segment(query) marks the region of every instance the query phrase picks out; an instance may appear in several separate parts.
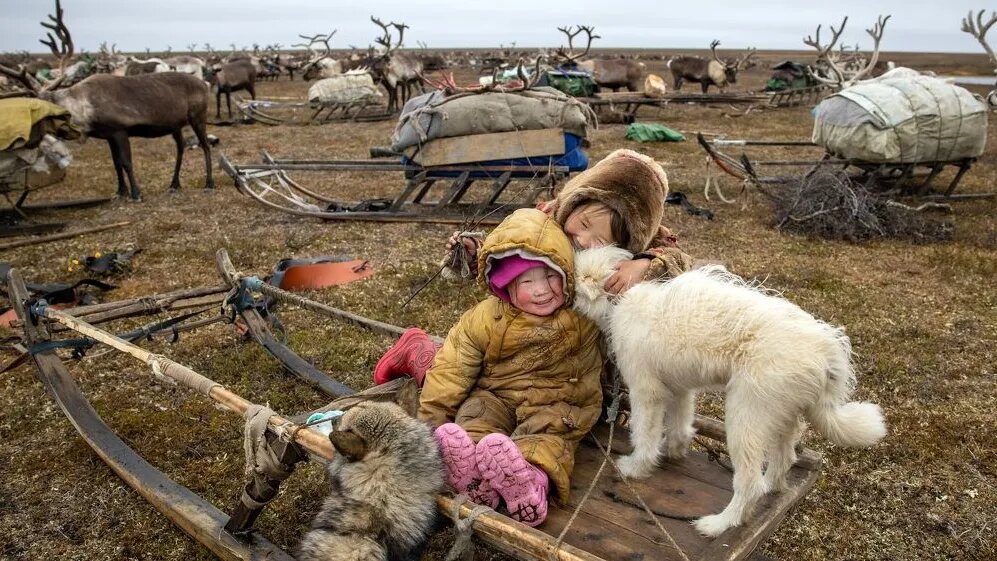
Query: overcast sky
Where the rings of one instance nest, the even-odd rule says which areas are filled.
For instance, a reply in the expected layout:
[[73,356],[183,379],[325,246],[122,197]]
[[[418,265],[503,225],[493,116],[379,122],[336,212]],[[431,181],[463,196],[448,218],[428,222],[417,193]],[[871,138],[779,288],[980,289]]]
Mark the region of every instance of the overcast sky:
[[[378,30],[368,19],[372,13],[384,20],[403,21],[410,26],[404,43],[412,48],[421,40],[431,48],[490,47],[516,42],[517,47],[557,46],[565,41],[556,27],[579,23],[596,26],[596,47],[706,48],[713,37],[722,41],[722,48],[805,49],[800,39],[820,25],[838,24],[846,14],[850,18],[843,39],[846,45],[872,46],[865,29],[872,26],[879,14],[892,14],[882,44],[883,51],[984,52],[974,38],[960,31],[960,21],[970,9],[987,7],[983,1],[943,0],[742,0],[738,1],[588,0],[489,0],[375,0],[364,2],[319,0],[63,0],[65,18],[78,50],[96,51],[101,41],[114,42],[121,51],[165,50],[169,44],[175,52],[187,50],[187,45],[209,43],[216,49],[280,43],[286,47],[300,41],[298,34],[326,33],[339,29],[330,44],[335,48],[369,45]],[[38,23],[54,10],[54,0],[0,0],[0,51],[45,50],[38,42],[44,31]],[[997,46],[997,25],[990,35],[990,44]]]

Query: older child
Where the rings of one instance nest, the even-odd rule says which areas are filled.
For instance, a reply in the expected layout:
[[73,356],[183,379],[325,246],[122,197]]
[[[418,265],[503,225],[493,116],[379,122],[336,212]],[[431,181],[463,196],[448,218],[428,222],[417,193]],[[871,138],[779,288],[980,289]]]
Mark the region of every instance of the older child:
[[[594,166],[571,179],[552,201],[541,205],[541,210],[549,214],[562,229],[575,249],[615,245],[635,253],[634,260],[621,264],[617,272],[607,280],[606,289],[617,294],[642,280],[671,278],[690,268],[691,258],[679,249],[675,238],[661,223],[665,198],[668,193],[668,182],[664,169],[650,157],[630,150],[621,149],[613,152]],[[423,330],[412,328],[379,360],[374,371],[374,381],[379,384],[403,375],[410,375],[421,382],[432,361],[437,349]],[[472,238],[460,238],[456,232],[448,244],[448,252],[460,239],[471,255],[471,271],[477,276],[476,256],[482,241]]]
[[[579,249],[616,245],[636,254],[633,261],[622,264],[617,274],[607,281],[607,291],[618,293],[643,280],[674,277],[689,268],[691,259],[678,248],[677,239],[662,223],[664,200],[668,193],[667,175],[658,163],[646,155],[628,149],[620,149],[613,152],[594,166],[571,179],[552,201],[540,204],[538,208],[552,215],[568,236],[574,248]],[[463,236],[461,240],[473,258],[481,241]],[[446,245],[449,252],[460,234],[455,232]]]
[[552,482],[561,501],[567,501],[577,442],[597,423],[602,397],[600,378],[603,364],[596,326],[571,308],[574,287],[573,254],[569,240],[551,217],[536,209],[521,209],[512,214],[487,237],[478,253],[479,281],[494,294],[465,313],[451,330],[425,378],[418,416],[436,427],[435,435],[445,461],[448,483],[458,492],[467,494],[476,502],[496,508],[502,499],[511,517],[534,527],[546,519],[548,490]]

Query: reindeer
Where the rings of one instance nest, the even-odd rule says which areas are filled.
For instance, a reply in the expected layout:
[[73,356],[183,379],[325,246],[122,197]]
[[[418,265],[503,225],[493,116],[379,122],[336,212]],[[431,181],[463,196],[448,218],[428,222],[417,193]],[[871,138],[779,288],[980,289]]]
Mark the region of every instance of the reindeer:
[[864,65],[858,65],[852,64],[851,68],[844,67],[843,56],[846,51],[842,48],[836,53],[833,49],[845,27],[847,23],[848,17],[844,17],[839,29],[831,26],[832,37],[828,45],[821,45],[820,40],[821,25],[817,26],[815,37],[808,36],[803,40],[804,44],[814,47],[817,51],[817,65],[826,69],[827,76],[811,70],[811,76],[818,81],[838,89],[843,89],[851,86],[871,74],[877,66],[880,44],[884,32],[885,26],[891,15],[879,17],[874,27],[865,31],[874,39],[873,53]]
[[[296,44],[291,46],[302,46],[309,50],[312,54],[309,60],[299,68],[305,81],[310,81],[314,79],[331,77],[343,73],[342,63],[332,57],[329,41],[338,30],[334,30],[326,35],[318,34],[311,36],[299,34],[300,37],[309,41],[307,44],[303,43]],[[322,43],[325,48],[324,53],[313,48],[317,43]]]
[[[976,14],[975,23],[973,19],[973,12],[970,11],[967,17],[962,20],[961,30],[970,34],[980,42],[987,54],[991,64],[995,67],[994,73],[997,75],[997,55],[988,43],[986,39],[986,35],[991,26],[997,21],[997,12],[992,11],[989,20],[984,24],[983,17],[985,10],[981,10]],[[997,84],[995,84],[995,89],[988,93],[987,98],[987,102],[992,108],[997,109]]]
[[710,45],[712,59],[708,60],[700,57],[688,56],[680,56],[674,57],[668,61],[667,65],[673,76],[675,90],[680,90],[685,81],[700,83],[703,95],[707,93],[709,86],[714,85],[723,93],[729,84],[735,84],[738,71],[750,63],[750,58],[755,55],[756,49],[750,48],[740,58],[733,60],[721,60],[716,53],[716,47],[720,45],[720,40],[713,40]]
[[169,66],[172,71],[190,74],[196,77],[203,77],[205,74],[206,65],[204,60],[195,56],[189,55],[178,55],[163,60],[163,62]]
[[207,82],[216,87],[216,119],[220,117],[220,97],[224,93],[226,97],[229,120],[232,116],[230,94],[235,91],[244,90],[250,92],[251,98],[255,100],[255,83],[257,75],[256,68],[249,59],[240,59],[227,63],[212,71]]
[[[206,133],[208,89],[201,79],[185,74],[171,72],[125,77],[102,74],[94,75],[67,89],[58,89],[66,73],[43,86],[23,70],[19,71],[0,65],[0,73],[18,81],[30,92],[42,99],[58,104],[70,112],[73,123],[88,136],[108,140],[118,180],[118,197],[124,197],[128,193],[125,178],[127,174],[132,200],[141,200],[140,188],[134,177],[129,138],[133,136],[150,138],[171,135],[176,143],[176,162],[170,190],[180,190],[179,174],[184,150],[183,126],[191,126],[204,152],[206,171],[205,190],[214,187],[211,171],[211,155]],[[64,21],[60,0],[56,0],[56,16],[48,15],[53,23],[41,23],[56,34],[49,34],[49,41],[43,41],[60,61],[60,67],[64,69],[74,50],[72,39]],[[56,37],[62,45],[56,46]]]
[[[592,41],[601,37],[593,34],[595,27],[579,25],[576,31],[573,26],[557,28],[568,37],[568,52],[559,47],[557,54],[565,66],[577,68],[590,74],[598,86],[610,89],[615,92],[622,87],[632,92],[640,91],[642,87],[645,64],[634,60],[618,59],[593,59],[578,61],[589,53]],[[574,53],[573,38],[584,31],[588,38],[586,49],[581,53]]]
[[[377,81],[383,84],[389,96],[388,107],[389,113],[399,109],[399,94],[403,103],[409,99],[413,83],[418,84],[422,92],[422,75],[424,71],[424,61],[418,56],[411,53],[398,52],[403,43],[404,30],[410,26],[403,23],[399,24],[391,22],[387,25],[377,18],[370,16],[371,21],[383,29],[384,34],[374,41],[384,47],[384,51],[380,56],[373,59],[371,71]],[[399,34],[397,43],[392,46],[392,35],[388,29],[389,25],[395,28]]]

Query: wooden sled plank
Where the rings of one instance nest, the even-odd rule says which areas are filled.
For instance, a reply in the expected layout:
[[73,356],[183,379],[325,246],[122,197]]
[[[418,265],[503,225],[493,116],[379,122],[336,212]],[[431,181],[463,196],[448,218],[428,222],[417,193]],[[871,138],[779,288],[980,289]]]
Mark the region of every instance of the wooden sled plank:
[[[267,322],[255,308],[250,307],[238,311],[240,316],[246,324],[253,339],[279,361],[286,370],[311,386],[332,397],[338,397],[354,393],[353,389],[331,378],[325,373],[306,361],[282,343],[275,338]],[[228,257],[227,252],[219,251],[216,256],[216,262],[217,270],[224,280],[234,287],[239,287],[238,273]]]
[[[702,452],[691,450],[686,458],[664,462],[647,480],[628,481],[689,559],[737,561],[747,559],[764,539],[772,533],[791,507],[801,500],[814,483],[819,471],[798,465],[793,468],[787,478],[788,490],[765,496],[743,526],[734,528],[713,539],[700,536],[689,522],[694,519],[721,511],[732,498],[732,474]],[[643,559],[680,560],[681,555],[650,519],[621,478],[607,465],[599,482],[582,508],[582,514],[574,522],[567,541],[605,559]],[[551,510],[542,530],[556,536],[581,499],[602,462],[603,455],[590,439],[584,439],[578,448],[570,503]],[[628,441],[627,430],[618,427],[614,440],[614,450],[629,451],[629,445],[615,446]],[[593,433],[604,443],[608,427],[601,423]],[[804,450],[803,455],[816,454]]]
[[563,130],[558,128],[479,134],[469,136],[434,139],[422,144],[411,156],[416,163],[426,167],[437,166],[554,155],[563,153],[565,144]]
[[[254,536],[248,541],[241,541],[223,530],[228,516],[185,487],[176,483],[137,454],[106,425],[84,396],[53,349],[31,355],[35,365],[35,373],[77,431],[100,458],[124,481],[183,531],[226,561],[249,560],[293,561],[292,557],[260,536]],[[44,327],[25,320],[27,314],[23,307],[29,296],[18,273],[12,269],[7,282],[18,315],[22,320],[29,345],[47,341],[48,335]]]

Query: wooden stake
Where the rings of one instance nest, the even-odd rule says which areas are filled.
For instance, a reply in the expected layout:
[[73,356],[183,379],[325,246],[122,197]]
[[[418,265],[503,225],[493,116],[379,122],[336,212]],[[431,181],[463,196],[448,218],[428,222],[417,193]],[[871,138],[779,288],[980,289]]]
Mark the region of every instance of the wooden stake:
[[4,244],[0,244],[0,250],[4,250],[31,245],[36,245],[75,237],[91,233],[122,227],[131,223],[126,221],[89,228],[85,229],[39,237],[13,241]]

